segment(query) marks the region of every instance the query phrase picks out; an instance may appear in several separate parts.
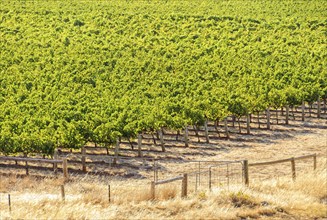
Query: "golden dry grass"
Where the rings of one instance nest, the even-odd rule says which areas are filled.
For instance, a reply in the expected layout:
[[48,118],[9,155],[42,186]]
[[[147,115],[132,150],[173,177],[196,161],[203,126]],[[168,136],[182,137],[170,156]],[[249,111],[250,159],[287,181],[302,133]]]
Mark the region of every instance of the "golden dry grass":
[[[111,203],[108,202],[108,189],[105,181],[90,176],[82,178],[75,177],[72,181],[65,184],[66,198],[64,203],[61,199],[60,190],[61,179],[48,179],[38,180],[31,177],[20,178],[16,177],[1,178],[1,192],[0,213],[1,219],[112,219],[236,219],[243,218],[264,219],[268,218],[277,219],[285,218],[310,219],[327,217],[327,207],[323,202],[327,195],[327,173],[326,164],[321,162],[318,171],[308,171],[306,176],[301,176],[294,182],[287,178],[254,183],[249,188],[241,185],[234,185],[227,188],[213,188],[212,192],[206,191],[198,191],[191,194],[185,199],[180,199],[180,189],[169,184],[158,188],[157,200],[151,201],[149,193],[149,184],[145,181],[111,181]],[[11,193],[12,205],[12,213],[8,211],[7,193]]]

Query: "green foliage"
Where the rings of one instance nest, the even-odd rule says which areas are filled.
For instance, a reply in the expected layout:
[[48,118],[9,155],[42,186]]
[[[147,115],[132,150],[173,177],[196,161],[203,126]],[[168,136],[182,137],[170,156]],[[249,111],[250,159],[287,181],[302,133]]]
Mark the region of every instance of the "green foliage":
[[119,138],[133,138],[143,131],[153,132],[163,127],[181,129],[188,125],[202,125],[206,119],[213,120],[222,119],[231,114],[238,116],[264,110],[268,107],[299,104],[303,101],[311,102],[327,95],[326,46],[326,20],[325,1],[221,1],[205,0],[200,3],[194,0],[180,1],[92,1],[88,2],[55,0],[15,1],[3,0],[0,6],[0,152],[8,153],[23,152],[38,152],[50,154],[57,145],[77,149],[89,141],[111,145]]

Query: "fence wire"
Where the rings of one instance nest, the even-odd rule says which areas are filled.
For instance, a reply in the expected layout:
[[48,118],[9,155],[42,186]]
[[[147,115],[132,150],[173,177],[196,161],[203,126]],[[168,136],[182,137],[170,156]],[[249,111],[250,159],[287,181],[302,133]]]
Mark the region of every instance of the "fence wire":
[[[188,177],[188,192],[195,192],[201,190],[209,190],[212,188],[220,187],[224,186],[229,188],[230,185],[238,184],[242,184],[244,181],[244,176],[243,165],[242,161],[192,161],[179,164],[178,170],[181,171],[180,174],[186,173]],[[173,177],[177,174],[176,173],[172,174],[168,171],[163,168],[165,165],[160,161],[155,161],[153,179],[155,181]],[[176,169],[176,167],[173,168]]]

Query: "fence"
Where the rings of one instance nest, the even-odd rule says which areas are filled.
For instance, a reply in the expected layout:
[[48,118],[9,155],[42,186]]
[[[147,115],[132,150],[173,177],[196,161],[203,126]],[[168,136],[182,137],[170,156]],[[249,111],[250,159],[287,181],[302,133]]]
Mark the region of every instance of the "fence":
[[13,157],[0,156],[0,160],[5,161],[15,161],[16,163],[19,161],[25,162],[25,165],[26,175],[29,175],[29,168],[34,168],[30,166],[29,167],[28,162],[41,163],[48,163],[53,164],[53,169],[56,174],[58,169],[56,165],[62,163],[63,175],[65,179],[67,179],[69,178],[68,171],[68,164],[67,159],[59,160],[54,159],[54,160],[49,159],[31,158]]
[[243,165],[242,161],[231,161],[220,164],[214,165],[209,167],[208,178],[208,187],[210,191],[212,187],[212,186],[216,185],[220,186],[223,185],[227,185],[228,189],[230,184],[242,184],[242,183],[244,179],[244,174]]
[[[313,158],[313,169],[315,170],[317,166],[317,154],[312,154],[303,156],[265,162],[249,163],[249,160],[237,161],[190,161],[186,163],[187,167],[191,167],[191,164],[196,165],[196,168],[188,171],[184,169],[184,175],[182,176],[175,177],[162,180],[158,180],[158,160],[152,160],[153,162],[154,181],[151,182],[151,194],[154,199],[155,197],[155,186],[179,180],[183,180],[182,189],[182,197],[186,197],[188,189],[196,191],[202,187],[208,188],[210,191],[214,185],[215,186],[228,185],[238,183],[244,183],[247,187],[250,182],[250,176],[251,167],[260,167],[290,162],[292,180],[295,181],[297,176],[296,161]],[[62,162],[63,177],[68,180],[68,174],[67,159],[60,160],[56,159],[52,160],[48,159],[14,157],[0,156],[0,161],[16,161],[16,165],[18,161],[26,162],[25,163],[26,176],[29,174],[29,168],[33,168],[33,166],[29,166],[27,162],[42,163],[48,163],[53,164],[53,169],[56,174],[57,172],[57,164]],[[83,171],[86,171],[85,158],[84,159],[84,163],[82,163]],[[145,158],[139,158],[143,161],[143,165],[145,162]],[[111,160],[119,158],[112,157]]]
[[[195,160],[182,163],[174,164],[174,168],[175,172],[184,173],[188,173],[188,191],[197,191],[203,189],[211,188],[213,186],[217,186],[226,185],[229,187],[230,184],[243,184],[243,161],[206,161]],[[154,160],[154,169],[153,180],[158,181],[159,177],[165,179],[170,178],[169,174],[170,172],[166,170],[169,165],[165,166],[161,160]],[[179,166],[179,169],[176,167]]]
[[272,165],[282,163],[290,162],[292,178],[294,182],[296,179],[296,169],[295,162],[298,160],[302,160],[312,158],[313,160],[313,169],[316,170],[317,164],[317,155],[315,154],[310,154],[312,155],[307,155],[298,157],[294,157],[285,159],[278,160],[265,162],[251,163],[248,162],[248,160],[244,160],[243,163],[244,181],[245,185],[249,185],[250,180],[249,167],[253,167],[264,166]]
[[[149,163],[154,161],[155,160],[151,158],[141,157],[129,157],[119,156],[118,154],[114,155],[108,155],[110,154],[105,155],[101,154],[95,155],[91,155],[87,154],[87,150],[92,149],[104,149],[108,150],[108,148],[100,147],[85,147],[81,148],[81,154],[76,154],[72,153],[65,156],[68,157],[71,155],[79,155],[79,159],[68,159],[68,162],[80,164],[81,170],[86,173],[88,171],[87,166],[87,164],[103,163],[107,164],[110,168],[115,165],[119,164],[119,162],[123,163],[126,161],[131,164],[133,161],[137,161],[139,166],[146,168],[150,167]],[[58,155],[58,149],[55,149],[55,154],[53,155]],[[60,148],[61,152],[63,148]],[[89,161],[86,160],[88,159]]]
[[[189,161],[183,164],[189,169],[184,169],[184,173],[183,176],[180,176],[158,180],[158,170],[162,165],[159,164],[161,160],[155,160],[154,163],[154,179],[151,183],[151,198],[155,199],[155,187],[158,185],[175,182],[175,181],[182,180],[182,198],[187,196],[188,192],[194,192],[200,190],[207,189],[211,190],[215,186],[219,186],[227,184],[229,188],[229,184],[243,183],[243,161]],[[162,177],[167,177],[162,174],[161,178]]]
[[[176,176],[172,178],[167,178],[162,180],[158,180],[158,176],[157,169],[154,170],[154,181],[151,181],[150,195],[150,199],[154,200],[156,197],[156,186],[175,182],[181,180],[181,197],[183,198],[187,197],[189,191],[193,183],[195,183],[195,192],[201,185],[210,190],[215,186],[221,186],[223,183],[229,185],[233,180],[232,176],[237,176],[241,183],[249,187],[252,167],[261,167],[284,163],[290,163],[291,176],[294,182],[297,175],[296,162],[301,160],[312,159],[313,170],[316,170],[317,166],[317,155],[314,154],[272,161],[251,163],[247,160],[239,161],[191,161],[188,165],[191,163],[197,164],[197,169],[193,172],[185,173],[180,176]],[[0,160],[11,161],[21,161],[25,162],[26,173],[28,176],[28,162],[41,163],[49,163],[54,165],[54,172],[57,172],[57,164],[62,162],[64,179],[68,179],[67,159],[61,160],[54,160],[34,158],[6,157],[0,155]],[[64,184],[61,187],[61,196],[63,201],[65,201],[65,193]],[[108,195],[109,203],[111,200],[110,185],[108,185]],[[154,161],[154,168],[158,165],[158,161]],[[9,202],[9,206],[11,209],[10,200],[10,195],[8,196]],[[204,162],[209,166],[203,166]],[[192,177],[195,177],[195,181],[192,181]],[[222,182],[221,178],[225,179]]]
[[[290,162],[292,180],[295,181],[297,176],[296,167],[296,161],[308,159],[313,158],[313,169],[316,170],[317,166],[317,154],[312,154],[303,156],[265,162],[249,163],[249,160],[237,161],[191,161],[187,163],[188,167],[190,166],[190,163],[194,163],[199,166],[192,172],[184,173],[184,175],[171,178],[167,178],[162,180],[158,180],[158,165],[159,161],[155,161],[154,166],[154,181],[151,182],[151,196],[154,200],[155,196],[155,186],[157,185],[169,183],[180,180],[182,180],[182,197],[186,197],[189,190],[198,191],[202,186],[202,189],[207,189],[211,190],[215,186],[219,187],[224,185],[229,188],[230,184],[244,184],[249,187],[250,179],[250,167],[256,167],[274,165],[276,164]],[[204,163],[212,164],[210,166],[202,167],[200,165]]]
[[151,199],[155,199],[155,189],[156,185],[159,185],[169,183],[180,180],[182,180],[181,195],[182,199],[183,198],[187,196],[187,188],[188,183],[187,178],[188,180],[188,174],[183,174],[183,176],[179,176],[172,178],[159,181],[152,181],[151,184],[151,189],[150,193],[151,195]]

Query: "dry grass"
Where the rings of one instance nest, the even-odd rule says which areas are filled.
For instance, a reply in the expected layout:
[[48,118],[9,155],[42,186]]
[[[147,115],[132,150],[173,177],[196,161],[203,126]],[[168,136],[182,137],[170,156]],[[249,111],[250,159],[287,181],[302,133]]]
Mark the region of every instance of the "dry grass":
[[[238,184],[228,188],[213,188],[213,192],[205,191],[199,191],[191,194],[185,199],[180,199],[180,189],[172,185],[163,186],[158,188],[157,199],[152,201],[149,194],[149,184],[145,181],[111,181],[112,200],[109,205],[107,185],[103,180],[92,177],[77,178],[65,184],[66,198],[65,202],[61,201],[59,185],[63,182],[59,179],[50,179],[38,180],[31,177],[22,178],[14,177],[1,178],[1,192],[0,213],[1,219],[80,219],[115,219],[119,218],[128,219],[232,219],[246,218],[261,219],[271,218],[275,219],[286,218],[327,218],[327,206],[322,202],[327,196],[327,173],[326,164],[322,164],[316,172],[308,171],[307,176],[298,178],[295,183],[288,178],[253,184],[249,188]],[[12,203],[12,212],[8,212],[7,193],[11,193]]]

